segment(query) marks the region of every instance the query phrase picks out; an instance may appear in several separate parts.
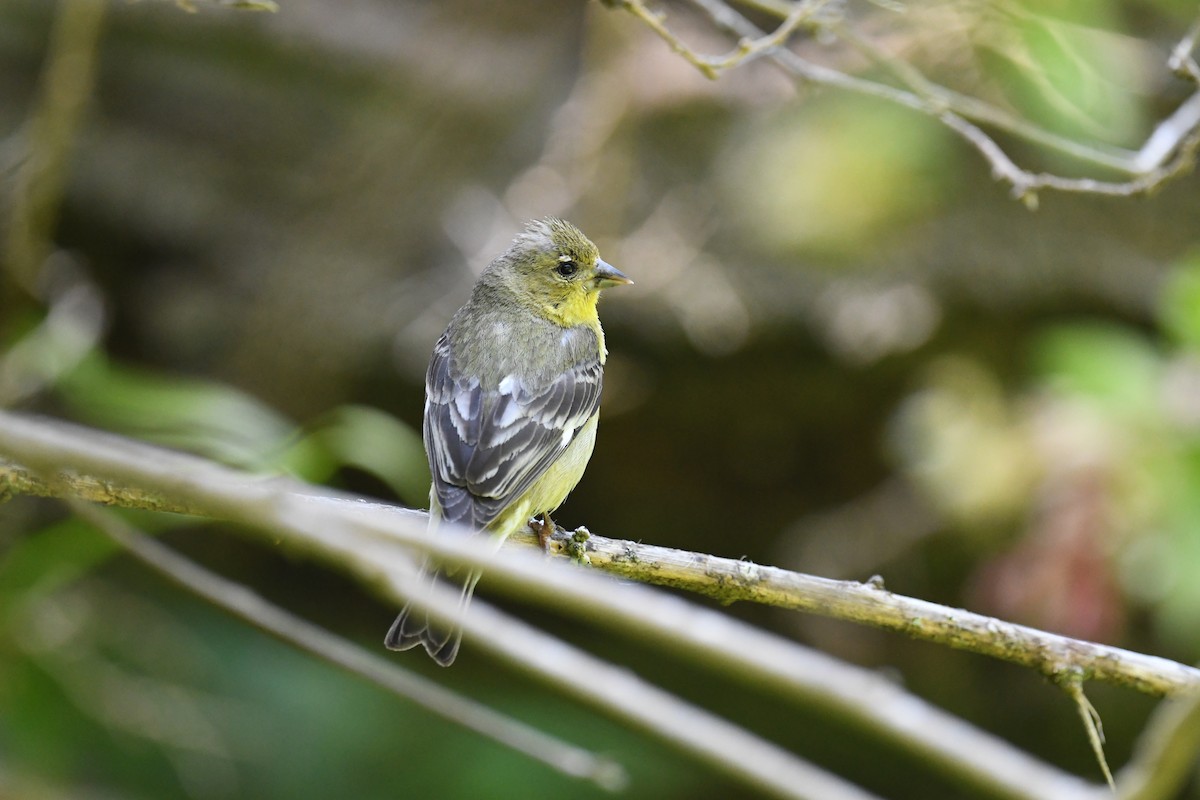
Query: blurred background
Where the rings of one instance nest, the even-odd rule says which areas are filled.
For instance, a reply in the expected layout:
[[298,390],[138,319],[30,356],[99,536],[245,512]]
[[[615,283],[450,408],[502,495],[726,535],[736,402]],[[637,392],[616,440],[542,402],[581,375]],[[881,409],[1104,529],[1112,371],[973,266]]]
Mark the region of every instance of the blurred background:
[[[882,574],[889,590],[1191,663],[1200,651],[1200,178],[1188,174],[1147,198],[1041,194],[1035,211],[1013,198],[978,153],[929,117],[860,96],[799,86],[764,59],[708,81],[630,14],[594,3],[373,0],[283,0],[273,15],[202,3],[4,0],[0,4],[0,189],[4,291],[0,296],[0,403],[421,508],[429,481],[419,434],[425,366],[433,343],[481,270],[530,218],[559,214],[576,222],[637,285],[609,293],[601,307],[610,350],[601,433],[588,473],[556,518],[604,534],[853,580]],[[19,498],[0,506],[0,798],[602,797],[283,645],[149,575],[52,503]],[[1192,24],[1193,4],[1166,0],[1029,3],[958,1],[842,7],[857,33],[937,81],[1063,136],[1102,148],[1134,148],[1195,88],[1165,67],[1170,50]],[[1073,705],[1032,672],[862,627],[738,605],[728,612],[894,677],[916,693],[1066,769],[1101,780]],[[966,797],[961,787],[839,722],[801,713],[655,652],[536,609],[505,604],[538,623],[891,798]],[[467,644],[452,671],[413,653],[387,655],[408,668],[627,764],[634,798],[728,798],[743,792],[660,746],[493,663]],[[181,552],[373,651],[397,610],[338,573],[204,521],[129,515]],[[1123,763],[1154,702],[1126,690],[1088,688],[1104,720],[1110,763]],[[734,44],[688,4],[666,5],[672,30],[704,53],[723,54]],[[799,35],[798,52],[848,73],[883,80],[883,69],[837,42]],[[1119,179],[1009,136],[999,141],[1029,169]]]

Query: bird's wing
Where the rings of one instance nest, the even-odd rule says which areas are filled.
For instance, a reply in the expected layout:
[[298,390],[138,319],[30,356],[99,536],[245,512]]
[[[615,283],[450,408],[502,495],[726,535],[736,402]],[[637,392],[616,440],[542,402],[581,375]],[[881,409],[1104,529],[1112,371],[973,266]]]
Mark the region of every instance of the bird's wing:
[[[531,386],[515,375],[505,376],[496,388],[482,388],[477,377],[462,374],[455,364],[448,335],[444,335],[436,344],[427,377],[424,436],[437,498],[445,519],[479,528],[486,527],[527,490],[565,450],[584,425],[598,411],[602,385],[602,371],[598,343],[586,350],[591,353],[550,379]],[[588,330],[583,332],[595,342],[595,334]]]

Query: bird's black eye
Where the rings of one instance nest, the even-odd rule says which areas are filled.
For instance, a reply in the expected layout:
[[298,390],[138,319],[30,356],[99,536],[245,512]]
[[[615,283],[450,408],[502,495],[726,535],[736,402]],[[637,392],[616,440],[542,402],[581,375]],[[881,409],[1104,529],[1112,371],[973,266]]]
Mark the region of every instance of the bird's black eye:
[[577,272],[578,268],[577,264],[572,260],[563,260],[556,266],[555,270],[561,277],[568,278],[572,276]]

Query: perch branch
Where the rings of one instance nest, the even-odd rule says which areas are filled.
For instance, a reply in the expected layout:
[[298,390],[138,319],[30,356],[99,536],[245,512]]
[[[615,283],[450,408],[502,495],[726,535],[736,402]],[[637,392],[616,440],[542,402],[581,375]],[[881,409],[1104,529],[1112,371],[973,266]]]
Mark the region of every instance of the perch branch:
[[[881,580],[862,582],[835,580],[729,558],[591,535],[584,542],[591,565],[628,578],[703,594],[727,604],[742,600],[797,610],[902,633],[910,637],[980,654],[1032,668],[1052,679],[1078,673],[1083,679],[1119,685],[1152,695],[1174,695],[1200,690],[1200,670],[1174,661],[1068,637],[886,591]],[[553,544],[557,551],[570,556],[579,546],[571,532],[556,534]],[[538,543],[534,533],[515,534],[511,541],[532,545]]]

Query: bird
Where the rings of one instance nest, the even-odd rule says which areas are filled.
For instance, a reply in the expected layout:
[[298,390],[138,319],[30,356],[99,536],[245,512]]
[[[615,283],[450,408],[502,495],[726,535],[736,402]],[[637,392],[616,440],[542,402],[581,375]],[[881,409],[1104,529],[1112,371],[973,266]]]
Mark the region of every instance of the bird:
[[[498,543],[540,515],[535,527],[544,538],[554,530],[550,516],[581,480],[595,444],[607,350],[596,306],[602,290],[634,283],[628,276],[602,259],[597,248],[574,224],[553,217],[529,222],[507,250],[492,261],[480,275],[467,302],[456,312],[434,347],[426,378],[423,437],[432,477],[430,500],[430,529],[445,521],[489,533]],[[462,632],[458,625],[438,625],[410,604],[401,611],[385,637],[386,648],[404,651],[421,645],[438,665],[450,666],[459,652]],[[472,570],[463,581],[458,614],[466,609],[481,573]],[[439,581],[439,567],[428,560],[422,569],[423,579]]]

